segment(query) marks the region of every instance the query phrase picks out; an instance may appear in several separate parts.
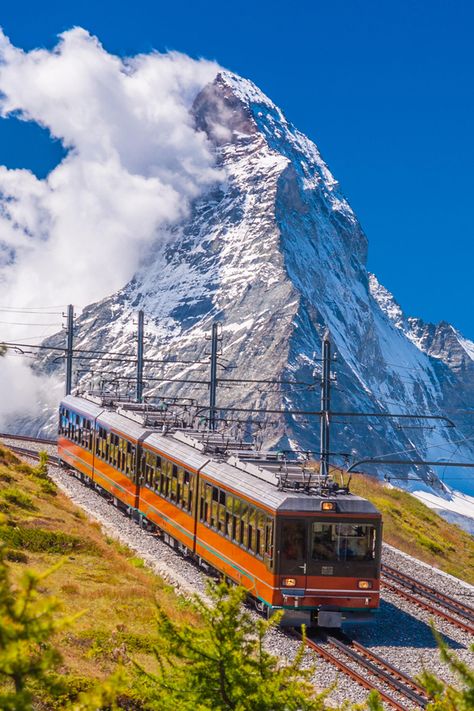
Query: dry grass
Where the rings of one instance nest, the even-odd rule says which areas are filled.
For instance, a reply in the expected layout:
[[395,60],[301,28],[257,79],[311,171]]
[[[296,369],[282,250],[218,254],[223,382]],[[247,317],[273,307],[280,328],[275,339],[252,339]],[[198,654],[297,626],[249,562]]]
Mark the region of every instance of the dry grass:
[[[43,572],[62,560],[63,564],[41,583],[43,592],[63,600],[63,612],[69,615],[84,611],[72,628],[57,641],[64,659],[63,672],[71,676],[71,688],[85,678],[103,678],[115,669],[119,659],[135,658],[147,667],[152,661],[152,647],[155,630],[154,620],[157,602],[174,619],[186,620],[198,624],[183,600],[177,597],[169,585],[143,567],[143,562],[133,556],[131,551],[103,535],[99,525],[91,521],[55,487],[45,490],[44,481],[7,449],[0,447],[0,501],[6,505],[0,509],[0,536],[8,546],[8,557],[10,561],[20,558],[20,562],[9,562],[13,575],[18,577],[26,567]],[[39,546],[38,539],[52,542],[50,546]]]

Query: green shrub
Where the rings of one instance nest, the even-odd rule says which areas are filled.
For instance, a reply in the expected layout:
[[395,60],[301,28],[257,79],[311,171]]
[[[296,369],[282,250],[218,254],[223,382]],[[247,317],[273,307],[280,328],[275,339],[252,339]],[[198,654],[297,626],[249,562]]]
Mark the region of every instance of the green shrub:
[[13,504],[25,510],[33,511],[37,508],[33,502],[32,498],[16,487],[9,487],[2,490],[1,495],[3,499],[9,503]]
[[48,459],[48,454],[44,451],[39,451],[39,462],[37,466],[32,469],[33,475],[39,478],[44,479],[48,479],[48,471],[47,467]]
[[7,524],[0,527],[0,539],[7,545],[12,548],[17,548],[34,552],[42,552],[64,554],[72,551],[83,550],[87,550],[92,551],[92,546],[89,542],[85,542],[76,536],[60,532],[49,531],[39,528],[29,528],[24,526],[16,525],[12,526]]
[[57,487],[55,483],[49,479],[41,479],[40,484],[40,488],[42,492],[48,495],[55,496],[57,495]]
[[417,537],[418,543],[431,552],[437,555],[444,555],[445,553],[444,547],[437,542],[418,532]]
[[28,558],[26,554],[19,550],[7,550],[5,554],[6,560],[13,562],[22,563],[28,563]]

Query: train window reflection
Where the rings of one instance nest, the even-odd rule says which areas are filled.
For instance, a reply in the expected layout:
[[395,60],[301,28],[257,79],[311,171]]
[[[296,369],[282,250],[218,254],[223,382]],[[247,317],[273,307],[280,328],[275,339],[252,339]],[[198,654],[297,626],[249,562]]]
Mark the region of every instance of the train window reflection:
[[312,551],[311,555],[313,560],[330,560],[334,561],[361,560],[372,560],[375,556],[375,529],[374,525],[356,524],[334,524],[312,523]]

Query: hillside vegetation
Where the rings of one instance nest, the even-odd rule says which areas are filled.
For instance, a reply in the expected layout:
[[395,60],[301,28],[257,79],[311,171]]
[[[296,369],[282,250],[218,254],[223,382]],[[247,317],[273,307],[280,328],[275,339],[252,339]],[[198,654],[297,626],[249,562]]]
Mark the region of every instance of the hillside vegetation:
[[[2,601],[0,659],[0,697],[9,704],[0,706],[11,711],[55,710],[92,711],[120,708],[136,711],[143,709],[217,710],[264,711],[327,710],[326,693],[317,694],[310,683],[311,669],[301,670],[304,643],[295,661],[287,665],[264,651],[264,638],[275,620],[258,622],[241,606],[245,590],[211,585],[209,592],[215,603],[210,607],[198,600],[185,601],[145,568],[130,550],[103,536],[98,525],[90,522],[48,479],[44,462],[37,467],[30,467],[0,445],[0,521]],[[384,513],[387,539],[408,551],[458,574],[472,574],[473,544],[469,536],[446,522],[407,494],[360,476],[355,478],[353,490],[370,498]],[[452,668],[458,670],[464,689],[455,691],[427,673],[424,680],[436,701],[430,710],[473,709],[463,700],[472,698],[472,672],[441,648]],[[65,624],[54,622],[56,599],[61,600]],[[377,698],[373,694],[364,708],[382,711]],[[26,572],[32,568],[40,573],[50,571],[46,577]],[[88,696],[77,700],[79,692],[92,689]],[[32,595],[27,607],[28,589]],[[14,677],[13,668],[22,672]],[[21,688],[22,700],[15,690]]]
[[383,535],[384,541],[417,558],[474,585],[474,538],[457,526],[446,521],[435,512],[409,493],[396,488],[390,487],[372,477],[357,474],[352,476],[351,491],[372,501],[383,515]]
[[71,628],[61,634],[57,644],[63,658],[61,673],[67,675],[72,697],[79,690],[87,689],[94,680],[107,678],[122,661],[130,656],[145,667],[152,666],[153,650],[156,639],[156,612],[158,603],[170,618],[196,624],[196,617],[184,600],[176,596],[171,588],[144,567],[142,562],[130,550],[103,536],[98,525],[92,522],[59,491],[40,468],[31,468],[6,449],[0,446],[0,540],[7,546],[6,557],[15,579],[19,579],[26,568],[44,572],[63,560],[62,565],[41,582],[41,592],[58,598],[63,602],[62,610],[66,616],[84,611]]

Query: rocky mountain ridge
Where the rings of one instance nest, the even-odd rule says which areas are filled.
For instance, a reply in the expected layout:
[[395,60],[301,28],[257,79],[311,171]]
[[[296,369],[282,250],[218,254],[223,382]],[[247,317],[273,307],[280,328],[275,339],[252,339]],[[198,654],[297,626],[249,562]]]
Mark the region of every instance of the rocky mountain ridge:
[[[218,404],[258,409],[318,411],[321,336],[328,327],[336,355],[332,396],[333,409],[342,412],[398,412],[446,414],[456,422],[455,429],[416,419],[409,423],[392,418],[333,418],[331,448],[338,462],[399,452],[401,457],[474,459],[474,443],[469,416],[461,411],[474,409],[474,345],[448,324],[431,325],[405,316],[391,294],[366,270],[367,238],[315,145],[288,122],[282,113],[253,83],[224,71],[196,97],[192,110],[197,128],[208,133],[223,180],[196,201],[188,219],[158,235],[135,277],[120,292],[86,308],[76,321],[76,347],[133,354],[135,346],[135,311],[144,309],[147,320],[146,358],[166,360],[172,355],[175,363],[145,365],[146,393],[194,398],[204,408],[208,401],[207,385],[201,382],[168,382],[172,380],[205,381],[208,377],[209,334],[213,321],[221,322],[222,348]],[[234,430],[244,432],[250,419],[256,420],[259,441],[285,448],[318,451],[319,418],[292,414],[264,416],[226,411],[221,416],[234,421]],[[131,386],[135,366],[95,360],[86,362],[93,374],[77,373],[80,388],[107,382],[107,388]],[[427,468],[371,469],[401,477],[427,476]],[[46,358],[41,365],[49,371],[59,367]],[[50,344],[62,343],[62,333],[47,339]],[[270,381],[265,383],[231,382],[241,379]]]

